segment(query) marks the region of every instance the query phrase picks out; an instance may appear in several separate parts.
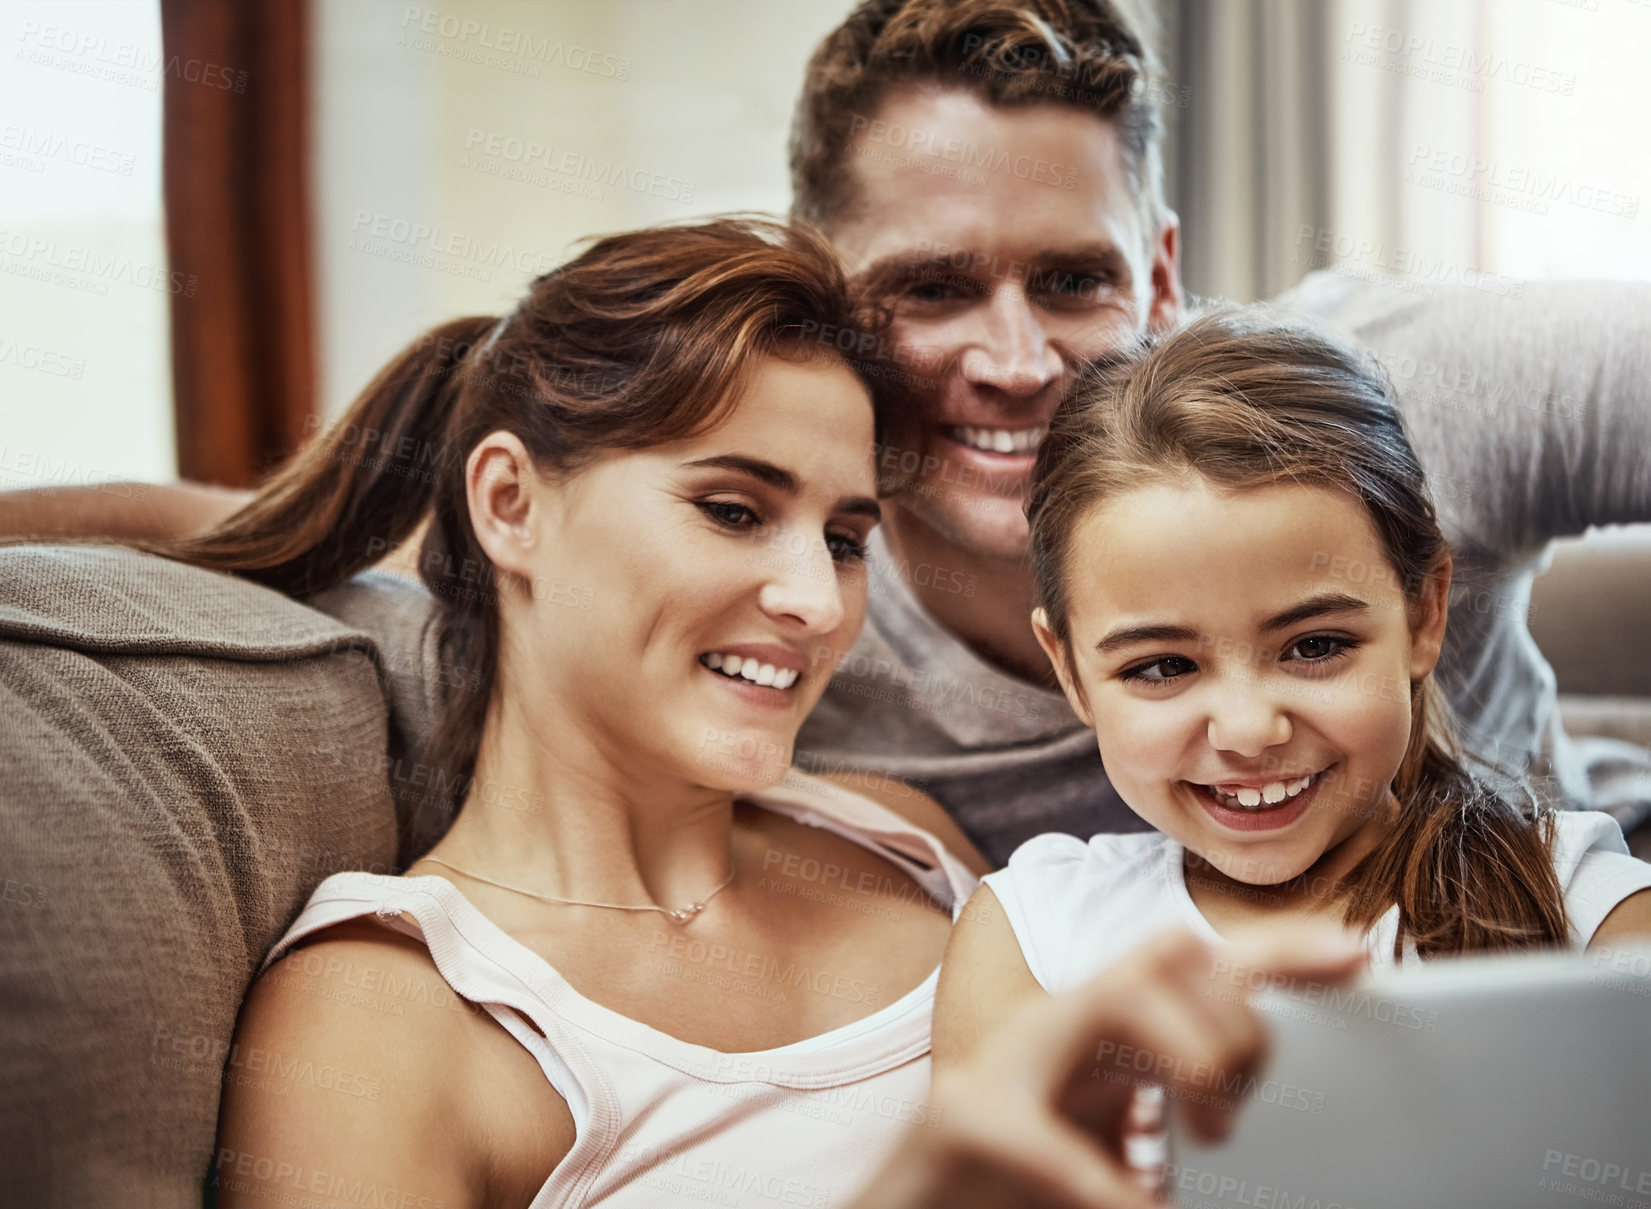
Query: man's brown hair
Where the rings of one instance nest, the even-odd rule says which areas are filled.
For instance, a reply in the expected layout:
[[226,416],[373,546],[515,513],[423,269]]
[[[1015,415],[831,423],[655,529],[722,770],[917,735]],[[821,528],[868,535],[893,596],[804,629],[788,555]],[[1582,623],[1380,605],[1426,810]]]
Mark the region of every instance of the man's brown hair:
[[1051,102],[1082,109],[1114,124],[1120,135],[1132,192],[1152,230],[1163,217],[1160,119],[1148,91],[1158,67],[1139,29],[1112,0],[864,0],[811,56],[793,120],[789,146],[794,215],[828,228],[855,203],[846,154],[854,134],[874,112],[888,90],[912,82],[965,89],[1001,108]]

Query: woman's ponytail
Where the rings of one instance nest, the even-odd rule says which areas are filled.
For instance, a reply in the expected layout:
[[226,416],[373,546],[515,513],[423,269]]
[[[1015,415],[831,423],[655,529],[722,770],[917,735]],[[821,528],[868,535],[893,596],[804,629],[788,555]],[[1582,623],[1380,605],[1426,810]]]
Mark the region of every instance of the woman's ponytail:
[[412,534],[427,512],[447,460],[461,454],[442,439],[469,350],[486,336],[498,321],[488,317],[470,317],[440,325],[409,346],[381,371],[341,418],[272,475],[247,505],[203,535],[145,547],[154,552],[214,570],[233,572],[302,599],[345,581],[382,558]]

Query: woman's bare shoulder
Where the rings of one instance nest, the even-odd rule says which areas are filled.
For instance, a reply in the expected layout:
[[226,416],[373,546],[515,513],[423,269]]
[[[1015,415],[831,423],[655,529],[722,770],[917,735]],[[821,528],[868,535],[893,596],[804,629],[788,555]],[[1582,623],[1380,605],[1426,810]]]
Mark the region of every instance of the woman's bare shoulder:
[[[568,1110],[546,1082],[534,1059],[487,1014],[451,991],[421,941],[366,920],[337,924],[275,962],[258,978],[243,1007],[225,1076],[217,1175],[220,1190],[241,1199],[301,1195],[320,1206],[357,1204],[362,1187],[393,1187],[454,1208],[512,1202],[494,1195],[501,1184],[514,1185],[545,1167],[542,1159],[563,1131],[553,1109]],[[529,1111],[513,1119],[501,1109],[518,1085],[526,1091]],[[511,1154],[536,1155],[524,1173],[511,1167]],[[572,1146],[571,1117],[566,1118],[566,1141],[551,1162]]]

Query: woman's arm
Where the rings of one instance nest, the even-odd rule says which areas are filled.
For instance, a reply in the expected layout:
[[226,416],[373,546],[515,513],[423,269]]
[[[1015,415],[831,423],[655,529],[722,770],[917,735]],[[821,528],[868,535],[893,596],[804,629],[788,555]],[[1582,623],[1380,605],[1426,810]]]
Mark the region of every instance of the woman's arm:
[[908,822],[929,832],[972,873],[979,876],[991,871],[992,867],[943,807],[929,795],[907,784],[887,778],[867,777],[844,773],[821,774],[822,779],[869,798],[890,809]]
[[563,1119],[545,1111],[546,1097],[513,1095],[524,1062],[537,1086],[545,1083],[532,1057],[491,1019],[446,989],[423,945],[367,920],[331,928],[325,938],[295,951],[260,976],[243,1008],[226,1073],[214,1178],[222,1209],[302,1202],[320,1209],[359,1209],[361,1188],[394,1189],[413,1203],[468,1209],[527,1203],[554,1165],[572,1147],[573,1127],[564,1102],[550,1094]]
[[934,1012],[933,1060],[936,1071],[947,1069],[972,1057],[1026,1002],[1046,996],[1030,970],[1000,902],[989,886],[981,885],[971,897],[950,936],[941,967]]
[[0,492],[0,538],[108,538],[118,540],[160,540],[180,538],[205,530],[240,509],[252,496],[251,492],[188,483],[164,484],[120,482],[84,486],[39,488]]

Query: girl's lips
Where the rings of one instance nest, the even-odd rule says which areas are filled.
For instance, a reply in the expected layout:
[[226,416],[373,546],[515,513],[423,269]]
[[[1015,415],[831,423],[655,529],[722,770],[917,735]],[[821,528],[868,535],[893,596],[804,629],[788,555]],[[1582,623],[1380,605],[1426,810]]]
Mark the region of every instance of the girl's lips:
[[1231,831],[1250,832],[1277,830],[1288,826],[1302,816],[1313,801],[1329,769],[1325,769],[1314,775],[1309,785],[1298,794],[1271,805],[1265,804],[1251,808],[1236,808],[1228,805],[1215,796],[1207,787],[1189,782],[1184,782],[1206,812],[1217,824]]

